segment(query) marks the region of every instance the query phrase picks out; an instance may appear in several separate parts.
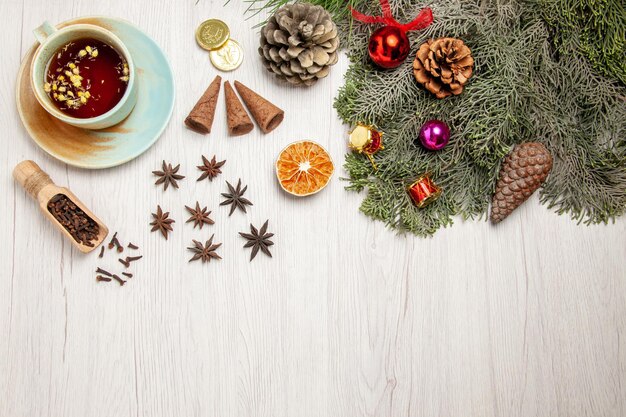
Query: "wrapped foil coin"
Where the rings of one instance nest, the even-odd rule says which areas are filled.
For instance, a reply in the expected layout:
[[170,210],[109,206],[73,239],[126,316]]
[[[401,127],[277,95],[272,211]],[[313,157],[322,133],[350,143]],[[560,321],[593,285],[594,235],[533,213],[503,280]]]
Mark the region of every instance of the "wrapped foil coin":
[[242,47],[234,39],[228,39],[222,47],[216,50],[212,50],[209,52],[209,56],[212,63],[217,69],[224,71],[231,71],[239,67],[243,61],[244,55]]
[[223,21],[216,19],[209,19],[200,24],[195,34],[197,43],[204,49],[211,51],[221,48],[230,39],[230,32],[228,26]]
[[427,172],[426,174],[422,175],[407,188],[407,192],[417,207],[420,208],[424,207],[437,199],[440,195],[442,191],[432,180]]

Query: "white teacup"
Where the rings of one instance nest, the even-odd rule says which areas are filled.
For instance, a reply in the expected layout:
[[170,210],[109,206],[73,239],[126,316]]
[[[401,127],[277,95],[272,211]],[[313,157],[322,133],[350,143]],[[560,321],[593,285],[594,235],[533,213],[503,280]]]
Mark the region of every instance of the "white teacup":
[[[133,109],[137,101],[137,91],[136,72],[130,53],[121,40],[111,32],[99,26],[88,24],[73,24],[58,30],[48,22],[44,22],[40,27],[34,30],[35,36],[40,44],[33,57],[31,67],[31,85],[36,98],[45,110],[57,119],[74,126],[87,129],[103,129],[117,124],[126,118]],[[48,65],[56,51],[73,40],[82,38],[93,38],[101,41],[113,47],[127,61],[129,72],[129,78],[126,90],[119,102],[110,110],[103,114],[92,118],[79,118],[68,116],[56,107],[44,89]]]

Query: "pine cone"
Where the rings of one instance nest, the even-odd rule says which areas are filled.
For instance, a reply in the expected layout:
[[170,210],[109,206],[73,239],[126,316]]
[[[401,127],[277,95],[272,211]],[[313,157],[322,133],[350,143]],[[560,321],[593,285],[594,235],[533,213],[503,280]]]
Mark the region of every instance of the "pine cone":
[[327,76],[331,66],[338,62],[338,55],[339,39],[336,25],[332,20],[330,14],[320,6],[316,6],[306,3],[296,3],[283,6],[271,17],[261,31],[261,44],[259,52],[267,69],[276,74],[276,76],[296,85],[312,85],[319,79]]
[[528,142],[516,146],[513,151],[506,156],[501,167],[495,193],[492,200],[491,213],[491,222],[496,224],[503,220],[533,194],[545,180],[552,168],[553,162],[551,154],[543,144],[535,142]]
[[430,39],[420,46],[413,64],[413,71],[416,80],[439,99],[454,95],[461,94],[464,86],[472,75],[474,62],[469,49],[462,40],[453,38],[439,38],[434,40]]

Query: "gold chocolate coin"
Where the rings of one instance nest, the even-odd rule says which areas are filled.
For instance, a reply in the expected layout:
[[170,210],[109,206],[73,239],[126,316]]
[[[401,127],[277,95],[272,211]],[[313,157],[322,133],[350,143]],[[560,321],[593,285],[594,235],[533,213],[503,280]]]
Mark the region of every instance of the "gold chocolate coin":
[[224,71],[231,71],[237,68],[241,65],[244,56],[242,47],[236,41],[229,39],[222,47],[216,50],[211,50],[209,53],[210,59],[213,65],[218,69]]
[[209,19],[200,24],[200,25],[196,31],[196,41],[202,48],[210,51],[218,49],[224,45],[229,40],[230,34],[229,28],[223,21],[215,19]]

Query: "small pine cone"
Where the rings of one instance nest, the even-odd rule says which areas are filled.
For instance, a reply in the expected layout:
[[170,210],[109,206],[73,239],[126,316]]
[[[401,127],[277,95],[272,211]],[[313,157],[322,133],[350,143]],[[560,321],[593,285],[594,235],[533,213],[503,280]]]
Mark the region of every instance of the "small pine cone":
[[543,144],[536,142],[528,142],[516,146],[505,158],[500,170],[495,192],[493,196],[490,216],[492,223],[496,224],[503,220],[533,194],[544,182],[552,168],[553,159],[549,151]]
[[453,95],[461,94],[464,86],[472,75],[474,63],[471,51],[462,40],[453,38],[439,38],[434,40],[430,39],[420,46],[413,64],[413,71],[416,80],[430,92],[440,99]]
[[278,77],[286,80],[295,85],[313,85],[318,79],[326,77],[330,71],[330,67],[338,61],[338,54],[339,40],[337,28],[329,13],[320,6],[316,6],[306,3],[295,3],[283,6],[271,17],[261,31],[259,52],[267,69]]

